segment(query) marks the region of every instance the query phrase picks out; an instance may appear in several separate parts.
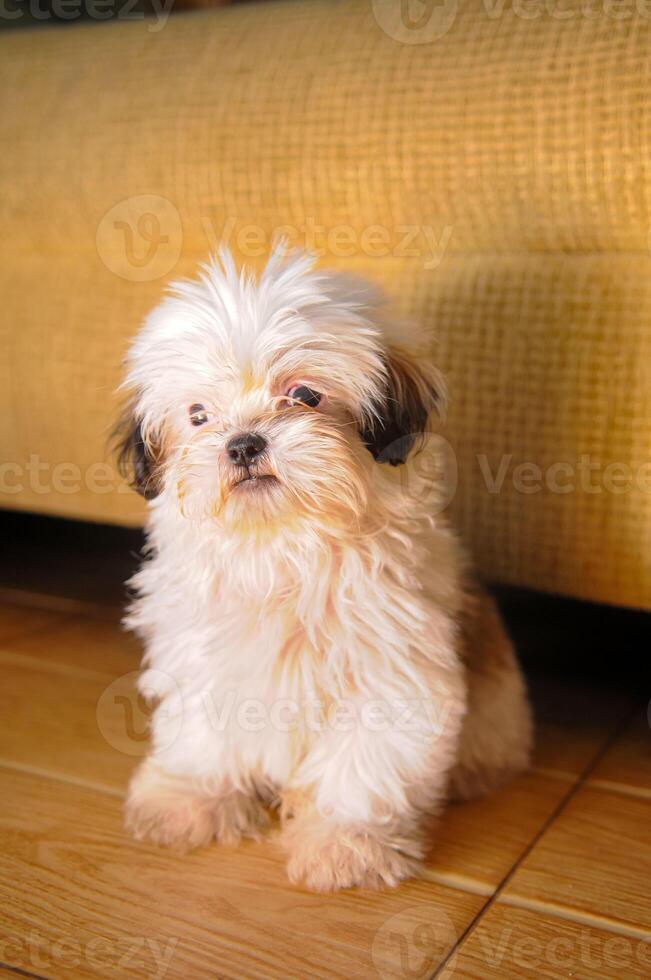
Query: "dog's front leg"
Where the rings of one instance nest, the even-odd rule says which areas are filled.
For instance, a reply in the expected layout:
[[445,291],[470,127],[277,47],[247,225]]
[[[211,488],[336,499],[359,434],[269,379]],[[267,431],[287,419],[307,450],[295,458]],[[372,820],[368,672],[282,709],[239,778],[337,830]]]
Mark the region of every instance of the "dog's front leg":
[[383,718],[383,703],[355,700],[352,706],[348,703],[345,731],[331,711],[326,729],[318,736],[283,798],[283,822],[282,841],[288,854],[288,874],[291,881],[322,892],[355,886],[372,887],[393,886],[416,873],[425,850],[424,815],[434,813],[445,798],[449,771],[454,760],[465,703],[465,690],[460,676],[447,679],[438,697],[397,698]]
[[238,701],[238,693],[228,691],[219,697],[209,683],[190,691],[173,674],[147,670],[140,676],[139,689],[143,698],[156,699],[150,721],[151,751],[132,775],[125,803],[125,827],[139,840],[146,840],[181,851],[188,851],[215,841],[233,846],[243,837],[257,837],[268,822],[267,805],[271,791],[259,771],[245,762],[238,746],[242,735],[235,706]]

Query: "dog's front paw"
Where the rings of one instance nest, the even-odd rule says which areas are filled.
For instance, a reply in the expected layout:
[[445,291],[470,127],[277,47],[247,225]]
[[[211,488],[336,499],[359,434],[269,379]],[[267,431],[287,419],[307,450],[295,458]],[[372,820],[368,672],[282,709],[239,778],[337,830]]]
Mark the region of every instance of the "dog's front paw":
[[233,791],[228,795],[216,800],[212,815],[214,835],[217,841],[227,846],[235,846],[244,836],[258,840],[269,823],[269,816],[259,800],[238,791]]
[[138,841],[148,841],[155,844],[168,847],[183,853],[208,844],[214,836],[213,820],[210,810],[203,801],[188,797],[183,798],[167,796],[154,799],[128,800],[125,809],[125,827]]
[[135,774],[130,785],[125,808],[125,826],[137,840],[147,841],[182,852],[186,852],[208,844],[214,839],[227,845],[236,845],[243,836],[258,837],[261,829],[266,825],[267,815],[258,800],[232,789],[216,793],[208,793],[196,786],[192,779],[163,772],[148,761]]
[[285,834],[285,844],[289,851],[287,870],[290,881],[317,892],[329,892],[356,886],[373,889],[397,886],[401,880],[414,876],[418,873],[421,849],[417,841],[402,839],[393,841],[389,838],[384,839],[372,828],[355,828],[339,827],[325,828],[303,827],[299,821]]

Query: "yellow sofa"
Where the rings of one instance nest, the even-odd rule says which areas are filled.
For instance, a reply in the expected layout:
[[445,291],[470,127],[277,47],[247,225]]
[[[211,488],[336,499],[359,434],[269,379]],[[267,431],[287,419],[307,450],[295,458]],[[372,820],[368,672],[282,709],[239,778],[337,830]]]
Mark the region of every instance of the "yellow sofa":
[[399,312],[417,321],[449,383],[450,403],[445,433],[456,454],[460,475],[452,506],[456,522],[487,578],[632,606],[651,607],[651,248],[649,212],[651,199],[651,21],[639,4],[586,6],[585,0],[521,0],[513,5],[474,0],[412,7],[397,0],[305,1],[245,5],[173,16],[164,24],[150,20],[21,32],[0,36],[1,215],[0,506],[121,524],[142,522],[144,503],[115,479],[104,444],[113,419],[121,358],[138,324],[172,278],[187,275],[223,239],[241,260],[260,265],[275,231],[316,249],[322,263],[357,271],[385,285]]

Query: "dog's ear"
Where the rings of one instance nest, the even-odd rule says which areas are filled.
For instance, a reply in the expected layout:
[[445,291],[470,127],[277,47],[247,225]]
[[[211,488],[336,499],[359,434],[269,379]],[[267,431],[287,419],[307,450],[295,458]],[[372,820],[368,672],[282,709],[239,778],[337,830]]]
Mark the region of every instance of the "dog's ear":
[[144,439],[142,422],[138,420],[132,408],[128,407],[124,411],[113,432],[112,442],[117,454],[117,463],[120,474],[128,480],[130,486],[148,500],[155,498],[161,492],[160,466],[161,460],[160,448],[150,439]]
[[445,397],[443,383],[436,371],[425,363],[417,363],[413,358],[397,348],[388,348],[384,355],[386,372],[384,388],[380,397],[373,406],[373,417],[360,428],[361,439],[378,462],[387,462],[394,466],[404,463],[417,440],[426,433],[429,416],[436,409],[441,412]]

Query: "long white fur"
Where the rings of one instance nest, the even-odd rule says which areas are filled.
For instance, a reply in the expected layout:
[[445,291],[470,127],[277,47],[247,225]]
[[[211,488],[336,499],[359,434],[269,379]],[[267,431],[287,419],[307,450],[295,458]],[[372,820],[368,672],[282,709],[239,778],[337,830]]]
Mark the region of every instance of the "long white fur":
[[[422,854],[420,817],[442,803],[457,755],[468,686],[458,647],[464,562],[454,534],[432,512],[431,493],[423,493],[423,477],[375,461],[359,437],[358,424],[373,420],[386,378],[386,320],[381,297],[371,288],[333,273],[315,271],[309,257],[273,257],[258,281],[238,272],[228,253],[204,267],[198,281],[179,283],[147,320],[129,352],[127,382],[146,443],[164,445],[160,494],[150,502],[148,557],[133,582],[138,595],[127,620],[147,645],[141,689],[160,698],[152,720],[153,753],[133,780],[128,801],[128,821],[136,833],[165,843],[195,845],[216,834],[227,841],[257,830],[256,800],[283,800],[291,878],[324,889],[353,884],[396,883]],[[234,488],[225,446],[232,434],[253,429],[269,443],[265,466],[280,482],[259,492]],[[325,397],[318,409],[290,405],[283,396],[289,383],[308,382]],[[192,428],[187,409],[198,402],[211,413],[207,425]],[[373,701],[385,723],[373,725]]]

